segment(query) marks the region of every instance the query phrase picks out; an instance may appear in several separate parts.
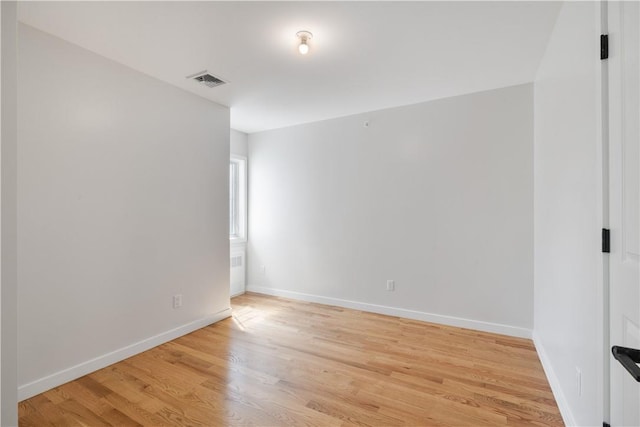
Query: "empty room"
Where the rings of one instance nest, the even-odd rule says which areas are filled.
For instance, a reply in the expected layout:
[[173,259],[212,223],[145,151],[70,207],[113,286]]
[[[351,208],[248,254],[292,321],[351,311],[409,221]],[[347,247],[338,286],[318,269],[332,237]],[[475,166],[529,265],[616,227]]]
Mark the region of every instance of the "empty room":
[[1,1],[0,304],[0,426],[481,426],[514,425],[640,426],[640,3],[609,1],[165,1]]

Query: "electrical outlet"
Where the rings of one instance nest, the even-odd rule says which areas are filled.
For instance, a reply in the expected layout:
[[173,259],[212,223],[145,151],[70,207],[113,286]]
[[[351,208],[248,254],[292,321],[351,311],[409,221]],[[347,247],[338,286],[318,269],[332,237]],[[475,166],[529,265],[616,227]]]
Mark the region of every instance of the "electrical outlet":
[[386,290],[389,291],[395,291],[395,281],[393,280],[387,280],[386,286]]
[[577,367],[575,368],[576,372],[576,389],[578,396],[581,396],[582,394],[582,375],[581,370]]
[[180,294],[178,294],[173,296],[173,308],[176,309],[181,308],[182,306],[182,295]]
[[265,275],[266,273],[266,266],[264,265],[262,265],[260,270],[262,275]]

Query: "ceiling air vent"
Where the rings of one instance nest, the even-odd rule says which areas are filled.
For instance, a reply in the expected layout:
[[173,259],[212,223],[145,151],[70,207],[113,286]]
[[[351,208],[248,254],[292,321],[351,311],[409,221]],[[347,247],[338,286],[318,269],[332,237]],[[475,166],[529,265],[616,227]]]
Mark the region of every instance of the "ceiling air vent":
[[193,75],[186,77],[189,79],[193,79],[211,88],[222,85],[227,83],[225,81],[209,73],[205,69],[205,71],[197,73]]

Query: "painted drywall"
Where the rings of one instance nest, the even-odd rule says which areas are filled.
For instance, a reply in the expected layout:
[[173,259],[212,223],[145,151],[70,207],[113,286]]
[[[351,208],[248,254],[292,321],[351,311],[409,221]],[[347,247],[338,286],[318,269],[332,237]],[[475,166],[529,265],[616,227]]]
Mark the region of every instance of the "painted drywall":
[[[566,423],[570,425],[599,425],[603,422],[602,371],[602,257],[600,253],[601,203],[601,165],[598,116],[600,81],[598,49],[600,6],[598,2],[568,2],[563,5],[535,82],[534,204],[535,208],[534,333],[536,344]],[[582,372],[582,396],[577,390],[576,367]]]
[[237,130],[231,129],[230,136],[230,148],[231,154],[236,155],[247,157],[248,155],[248,134]]
[[[532,84],[528,84],[249,135],[249,200],[248,289],[368,309],[483,328],[488,325],[499,326],[491,330],[525,336],[533,324],[533,179],[532,175],[533,113]],[[395,292],[386,291],[386,280],[395,280]]]
[[[246,1],[36,2],[21,2],[19,16],[25,22],[172,84],[226,105],[232,105],[232,127],[248,132],[253,132],[501,87],[532,81],[558,10],[559,1],[368,1],[364,2],[288,1]],[[215,74],[230,80],[229,84],[212,91],[183,77],[206,67]],[[295,32],[308,28],[313,34],[309,55],[302,57],[298,54]]]
[[0,378],[0,426],[14,426],[18,425],[17,408],[17,248],[16,242],[17,151],[17,2],[0,2],[1,24],[1,81],[0,85],[1,97],[1,229],[1,288],[0,297],[1,303]]
[[[123,357],[215,319],[217,313],[229,313],[228,177],[229,151],[229,110],[28,26],[19,25],[18,172],[18,341],[20,397],[24,398],[46,386]],[[181,293],[184,306],[173,310],[172,296]]]

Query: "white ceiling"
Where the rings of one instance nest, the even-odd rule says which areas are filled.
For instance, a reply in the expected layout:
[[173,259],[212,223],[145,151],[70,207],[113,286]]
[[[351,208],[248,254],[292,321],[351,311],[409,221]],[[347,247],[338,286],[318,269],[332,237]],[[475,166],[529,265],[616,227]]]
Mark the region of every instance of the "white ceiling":
[[[147,74],[231,108],[231,127],[248,133],[402,105],[533,81],[560,6],[558,2],[240,2],[19,2],[19,20]],[[205,70],[231,82],[227,85],[211,89],[184,78],[188,75]],[[298,55],[295,32],[308,29],[314,34],[310,54]]]

